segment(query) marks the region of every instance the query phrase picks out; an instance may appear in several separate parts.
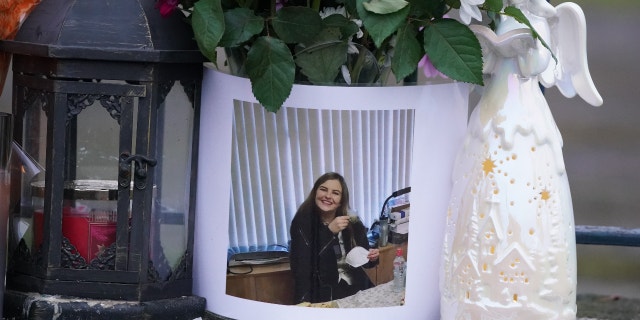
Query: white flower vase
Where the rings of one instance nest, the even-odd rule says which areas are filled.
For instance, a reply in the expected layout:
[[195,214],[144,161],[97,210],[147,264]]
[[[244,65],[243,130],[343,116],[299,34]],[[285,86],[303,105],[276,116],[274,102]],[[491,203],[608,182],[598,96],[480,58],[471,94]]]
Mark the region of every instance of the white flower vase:
[[500,22],[496,33],[485,27],[472,27],[483,43],[485,58],[485,72],[493,74],[471,116],[463,147],[456,161],[453,176],[454,183],[448,212],[441,277],[442,304],[441,319],[576,319],[576,251],[574,222],[570,191],[563,160],[561,136],[539,86],[539,80],[546,86],[556,85],[565,96],[570,97],[577,93],[591,105],[600,105],[602,101],[590,78],[586,60],[586,34],[583,12],[574,3],[562,3],[555,8],[542,1],[524,1],[518,5],[559,59],[557,66],[549,50],[533,39],[529,29],[509,18],[505,18]]
[[231,175],[232,131],[233,106],[245,102],[256,103],[248,79],[232,76],[207,68],[204,74],[200,130],[199,164],[196,215],[194,265],[194,294],[207,298],[207,310],[219,315],[236,319],[323,319],[337,317],[359,319],[375,314],[377,318],[420,319],[435,319],[439,316],[440,302],[438,280],[445,216],[451,184],[450,177],[454,159],[465,132],[468,113],[468,85],[460,83],[431,85],[384,87],[336,87],[295,85],[282,110],[299,107],[326,110],[381,110],[414,109],[413,157],[410,178],[412,190],[409,239],[407,283],[404,306],[374,308],[308,308],[260,302],[227,295],[225,291],[229,216]]

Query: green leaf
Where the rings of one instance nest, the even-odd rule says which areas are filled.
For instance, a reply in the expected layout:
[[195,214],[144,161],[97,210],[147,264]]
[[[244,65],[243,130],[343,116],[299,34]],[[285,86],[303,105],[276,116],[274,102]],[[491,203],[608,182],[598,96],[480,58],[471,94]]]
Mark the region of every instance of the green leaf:
[[409,5],[398,11],[384,15],[380,14],[372,13],[366,10],[363,5],[364,0],[357,0],[357,10],[359,15],[362,20],[365,27],[368,31],[376,46],[381,47],[383,41],[398,30],[405,22],[410,10]]
[[215,63],[216,61],[216,49],[225,29],[224,18],[220,0],[199,0],[194,6],[194,10],[192,16],[192,27],[194,31],[194,35],[200,50],[209,60]]
[[534,38],[539,40],[543,46],[549,50],[552,56],[556,63],[558,62],[556,57],[553,51],[545,41],[539,34],[532,25],[526,16],[522,12],[521,10],[513,6],[509,6],[504,9],[504,14],[513,18],[517,21],[521,23],[526,25],[531,31]]
[[501,0],[486,0],[483,6],[485,7],[487,11],[492,12],[500,12],[502,9],[503,5],[503,1]]
[[418,63],[423,56],[424,52],[419,42],[416,37],[417,33],[411,26],[410,24],[407,24],[398,30],[397,40],[393,56],[391,62],[391,67],[398,81],[404,78],[415,71]]
[[454,9],[460,9],[461,5],[461,1],[459,0],[445,0],[446,4],[449,6]]
[[430,20],[433,18],[441,18],[448,10],[447,6],[445,1],[436,1],[414,0],[409,0],[410,5],[411,9],[410,15],[418,17],[425,20]]
[[272,24],[275,31],[280,39],[287,43],[301,43],[310,42],[322,29],[322,19],[319,14],[319,13],[310,8],[306,7],[290,6],[292,7],[284,7],[277,12],[276,17],[272,20]]
[[349,16],[355,18],[359,18],[357,11],[357,6],[356,4],[357,0],[343,0],[343,3],[347,12]]
[[269,111],[276,112],[282,105],[289,95],[291,91],[295,77],[295,64],[288,46],[281,40],[272,37],[262,36],[257,39],[247,54],[246,69],[252,85],[252,91],[257,100]]
[[505,15],[513,17],[515,20],[531,28],[532,28],[531,24],[528,19],[521,10],[517,8],[512,6],[507,6],[509,7],[505,7],[504,12]]
[[224,47],[232,47],[237,46],[249,40],[253,36],[261,33],[264,27],[264,19],[261,17],[254,14],[252,10],[241,7],[229,10],[224,13],[225,31],[219,43],[219,46]]
[[339,28],[341,32],[342,39],[347,39],[352,36],[356,34],[359,30],[358,26],[352,21],[348,19],[344,16],[340,14],[334,14],[322,19],[324,28]]
[[301,72],[314,84],[325,85],[333,83],[340,71],[340,66],[346,63],[347,57],[347,44],[346,40],[341,40],[341,35],[339,29],[335,28],[327,28],[321,32],[312,45],[308,45],[305,49],[296,54],[295,63],[301,68]]
[[366,10],[373,13],[382,14],[386,14],[396,12],[406,7],[409,3],[404,0],[372,0],[363,2],[363,5]]
[[450,78],[456,80],[476,84],[483,85],[482,70],[483,63],[482,58],[482,53],[479,41],[471,30],[465,25],[453,19],[443,19],[435,22],[424,29],[424,49],[435,67]]

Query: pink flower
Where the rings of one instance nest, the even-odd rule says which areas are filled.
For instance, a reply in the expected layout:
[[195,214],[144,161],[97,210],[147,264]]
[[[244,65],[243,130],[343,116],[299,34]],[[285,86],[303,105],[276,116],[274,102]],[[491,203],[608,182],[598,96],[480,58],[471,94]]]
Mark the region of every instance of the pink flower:
[[439,76],[446,79],[448,77],[439,71],[435,68],[427,55],[425,54],[421,60],[419,61],[418,66],[419,68],[423,68],[423,72],[426,78],[434,78],[438,76]]
[[155,7],[159,9],[160,13],[163,17],[166,17],[170,15],[177,7],[179,3],[179,0],[158,0]]

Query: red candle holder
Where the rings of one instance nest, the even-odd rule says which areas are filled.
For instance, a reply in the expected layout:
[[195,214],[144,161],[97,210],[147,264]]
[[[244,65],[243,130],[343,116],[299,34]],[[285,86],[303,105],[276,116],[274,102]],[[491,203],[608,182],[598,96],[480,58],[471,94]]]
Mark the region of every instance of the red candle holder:
[[[116,195],[117,187],[114,181],[82,180],[67,183],[65,187],[65,203],[62,216],[62,235],[69,240],[72,250],[84,259],[85,263],[89,263],[115,242],[117,227],[117,200]],[[35,193],[33,223],[33,248],[38,250],[43,242],[43,225],[44,219],[42,206],[38,204],[42,199],[36,195],[42,193],[44,183],[35,183],[33,189]]]

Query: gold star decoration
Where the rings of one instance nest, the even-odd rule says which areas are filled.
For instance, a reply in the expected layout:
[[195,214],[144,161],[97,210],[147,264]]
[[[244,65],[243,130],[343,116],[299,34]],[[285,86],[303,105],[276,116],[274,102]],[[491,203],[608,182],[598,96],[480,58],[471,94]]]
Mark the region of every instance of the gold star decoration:
[[482,164],[482,169],[484,172],[486,177],[487,174],[495,172],[493,170],[496,166],[494,161],[489,157],[490,158],[486,158]]
[[540,193],[541,197],[542,200],[546,200],[545,201],[550,199],[551,195],[549,191],[545,189],[546,190],[544,190]]

